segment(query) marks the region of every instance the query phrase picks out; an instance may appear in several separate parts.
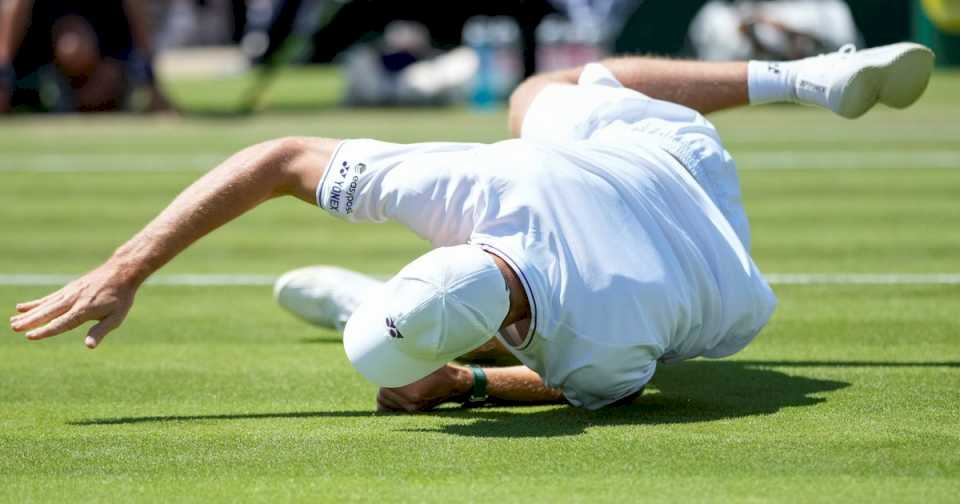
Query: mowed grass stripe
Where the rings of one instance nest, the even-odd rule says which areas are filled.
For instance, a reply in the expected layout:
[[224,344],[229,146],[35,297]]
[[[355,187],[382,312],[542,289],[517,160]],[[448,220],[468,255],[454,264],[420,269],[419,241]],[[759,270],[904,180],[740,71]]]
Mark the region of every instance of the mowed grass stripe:
[[[798,150],[739,151],[735,155],[739,170],[811,170],[856,169],[863,170],[886,169],[918,169],[929,168],[960,169],[960,149],[935,149],[918,152],[851,149],[837,151],[797,149]],[[0,156],[0,172],[34,172],[57,173],[87,172],[187,171],[200,172],[208,170],[226,158],[229,154],[219,155],[182,153],[150,154],[62,154],[14,155]]]
[[[0,381],[0,463],[6,496],[15,501],[71,498],[131,500],[357,500],[446,502],[469,491],[471,501],[587,502],[662,501],[818,501],[825,493],[852,502],[949,502],[956,494],[960,469],[956,391],[960,384],[960,360],[955,353],[957,286],[789,286],[778,291],[782,302],[773,322],[747,350],[731,359],[698,361],[661,368],[645,395],[631,407],[592,412],[563,407],[448,409],[427,416],[379,415],[373,412],[376,389],[349,367],[336,334],[304,326],[275,307],[258,287],[183,287],[144,290],[128,322],[93,353],[82,348],[82,330],[44,342],[0,341],[5,362]],[[523,465],[523,476],[504,470],[504,459]],[[8,303],[19,291],[0,287],[0,304]]]
[[[262,501],[571,502],[953,502],[960,493],[960,339],[960,286],[955,284],[801,285],[779,283],[774,287],[780,302],[772,322],[746,350],[732,358],[661,367],[642,399],[627,408],[590,412],[564,407],[457,409],[416,416],[374,414],[375,389],[350,367],[337,334],[305,325],[276,307],[267,286],[172,286],[143,288],[125,324],[93,352],[83,349],[83,328],[53,339],[30,343],[9,332],[0,347],[0,501]],[[927,96],[907,112],[878,110],[853,123],[798,107],[764,107],[711,116],[741,166],[796,152],[812,165],[845,151],[865,154],[864,170],[744,169],[741,178],[753,232],[753,254],[763,271],[819,274],[888,272],[932,274],[960,272],[960,170],[902,162],[912,153],[933,163],[959,147],[960,74],[935,77]],[[0,172],[0,272],[82,272],[94,266],[147,221],[211,161],[254,142],[285,135],[372,136],[394,141],[492,141],[505,137],[503,113],[480,115],[459,111],[334,111],[311,114],[264,115],[245,121],[96,117],[14,120],[0,122],[0,152],[5,156],[96,154],[118,157],[160,154],[198,162],[183,172]],[[165,268],[161,274],[251,274],[265,277],[308,264],[331,263],[367,272],[394,272],[429,246],[398,225],[349,225],[296,202],[277,200],[217,232]],[[0,307],[43,295],[53,286],[0,286]],[[898,153],[886,169],[872,169],[871,152]]]
[[[960,271],[960,204],[960,170],[930,168],[905,170],[791,170],[744,171],[741,176],[745,204],[753,232],[752,254],[763,271],[814,273],[948,273]],[[176,194],[197,177],[194,173],[165,172],[109,173],[5,173],[0,173],[0,229],[0,271],[7,273],[83,272],[95,266],[159,212]],[[331,263],[366,272],[393,273],[430,246],[398,224],[354,225],[326,215],[323,211],[298,201],[277,199],[210,235],[169,265],[165,273],[276,274],[305,265]]]

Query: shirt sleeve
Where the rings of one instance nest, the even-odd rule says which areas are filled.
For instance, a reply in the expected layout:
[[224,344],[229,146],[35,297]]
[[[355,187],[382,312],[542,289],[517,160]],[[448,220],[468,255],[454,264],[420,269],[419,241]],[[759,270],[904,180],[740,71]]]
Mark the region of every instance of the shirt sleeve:
[[426,173],[427,177],[391,176],[393,171],[405,163],[425,154],[462,151],[473,148],[476,144],[450,143],[432,143],[398,144],[366,139],[355,139],[342,141],[333,154],[316,190],[317,205],[334,216],[351,221],[364,221],[381,222],[390,218],[388,204],[401,192],[413,192],[431,175],[442,175]]
[[453,240],[452,235],[463,234],[459,228],[454,229],[462,220],[450,215],[452,208],[459,208],[455,197],[457,181],[452,179],[448,154],[460,153],[476,148],[479,144],[459,143],[433,143],[397,144],[366,139],[355,139],[342,141],[332,156],[316,191],[317,205],[328,213],[351,222],[381,222],[392,220],[405,225],[420,236],[437,244]]

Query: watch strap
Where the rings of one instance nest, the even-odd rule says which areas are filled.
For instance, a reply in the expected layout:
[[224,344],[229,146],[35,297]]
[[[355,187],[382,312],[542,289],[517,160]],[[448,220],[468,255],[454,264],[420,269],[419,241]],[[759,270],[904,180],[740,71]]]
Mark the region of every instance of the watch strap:
[[468,403],[481,403],[486,402],[489,397],[487,391],[488,380],[485,372],[482,368],[474,366],[470,366],[473,378],[473,385],[470,395],[468,399]]

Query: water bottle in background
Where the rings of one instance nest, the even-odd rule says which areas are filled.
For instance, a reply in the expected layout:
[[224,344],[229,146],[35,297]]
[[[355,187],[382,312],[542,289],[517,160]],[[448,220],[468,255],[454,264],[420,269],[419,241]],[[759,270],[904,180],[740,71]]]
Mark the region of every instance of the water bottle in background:
[[566,36],[566,21],[560,16],[552,14],[545,17],[537,27],[535,32],[536,40],[536,72],[548,72],[560,69],[564,67]]
[[536,55],[538,71],[552,71],[570,68],[582,65],[602,59],[607,53],[608,37],[603,26],[589,20],[584,20],[574,23],[558,15],[551,15],[544,18],[536,29],[537,49]]
[[571,44],[570,55],[572,66],[577,66],[597,61],[606,56],[605,43],[605,36],[600,26],[593,22],[584,22],[571,25],[570,42]]
[[485,16],[474,16],[467,20],[463,29],[463,42],[475,52],[478,60],[478,66],[470,95],[470,102],[473,107],[480,109],[489,109],[495,105],[496,91],[494,87],[495,59],[495,53],[489,19]]
[[512,18],[504,16],[490,18],[490,31],[494,54],[492,84],[496,98],[501,101],[507,99],[522,79],[523,73],[523,60],[520,39],[520,30],[516,21]]

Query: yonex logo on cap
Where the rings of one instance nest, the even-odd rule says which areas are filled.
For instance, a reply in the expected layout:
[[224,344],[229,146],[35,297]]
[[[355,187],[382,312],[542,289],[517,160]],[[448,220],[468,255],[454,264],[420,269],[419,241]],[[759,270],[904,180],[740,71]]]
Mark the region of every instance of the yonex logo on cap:
[[403,338],[396,326],[392,318],[388,317],[385,320],[388,331],[391,338],[399,339]]
[[347,174],[349,170],[349,166],[347,162],[348,161],[344,161],[343,160],[341,169],[339,170],[341,177],[346,177]]

